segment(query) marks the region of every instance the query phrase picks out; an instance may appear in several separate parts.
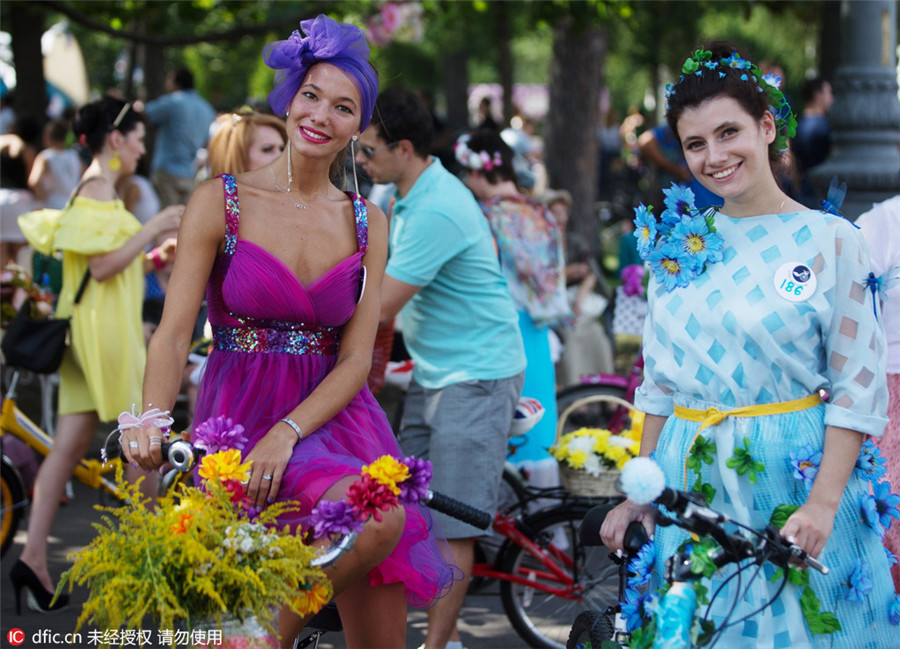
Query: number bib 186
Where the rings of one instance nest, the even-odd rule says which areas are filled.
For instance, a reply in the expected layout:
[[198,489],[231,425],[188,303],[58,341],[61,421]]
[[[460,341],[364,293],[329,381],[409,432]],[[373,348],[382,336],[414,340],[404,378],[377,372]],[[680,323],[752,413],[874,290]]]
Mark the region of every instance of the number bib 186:
[[787,262],[778,269],[774,276],[774,288],[781,297],[792,302],[799,302],[807,300],[814,294],[817,284],[817,277],[808,266],[801,262]]

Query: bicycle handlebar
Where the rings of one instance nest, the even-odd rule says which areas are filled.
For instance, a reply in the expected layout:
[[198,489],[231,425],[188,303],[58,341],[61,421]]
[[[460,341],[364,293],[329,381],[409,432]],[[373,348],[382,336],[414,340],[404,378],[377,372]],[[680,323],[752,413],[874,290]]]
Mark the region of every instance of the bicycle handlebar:
[[488,529],[491,525],[494,517],[488,512],[473,507],[467,504],[440,493],[434,492],[429,490],[428,496],[424,502],[430,508],[448,515],[459,520],[484,530]]

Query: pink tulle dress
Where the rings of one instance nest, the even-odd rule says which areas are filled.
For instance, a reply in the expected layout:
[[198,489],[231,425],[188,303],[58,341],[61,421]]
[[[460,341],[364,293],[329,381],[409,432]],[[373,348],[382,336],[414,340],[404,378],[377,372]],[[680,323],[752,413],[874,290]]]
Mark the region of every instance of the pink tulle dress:
[[[234,176],[224,175],[226,226],[226,252],[215,263],[206,292],[214,343],[199,391],[194,420],[200,422],[222,414],[243,425],[249,441],[244,455],[264,436],[273,425],[306,398],[336,364],[342,326],[350,319],[364,287],[362,263],[367,247],[367,210],[362,198],[352,194],[359,250],[304,287],[283,262],[253,242],[239,238],[239,199]],[[284,522],[305,527],[311,510],[333,483],[347,476],[358,476],[363,465],[387,454],[402,460],[403,456],[384,412],[365,385],[343,410],[295,446],[280,487],[278,500],[297,500],[303,509]],[[369,574],[371,585],[404,582],[410,605],[427,606],[446,591],[453,579],[456,568],[445,561],[432,530],[432,519],[425,507],[406,507],[406,530],[394,552]]]

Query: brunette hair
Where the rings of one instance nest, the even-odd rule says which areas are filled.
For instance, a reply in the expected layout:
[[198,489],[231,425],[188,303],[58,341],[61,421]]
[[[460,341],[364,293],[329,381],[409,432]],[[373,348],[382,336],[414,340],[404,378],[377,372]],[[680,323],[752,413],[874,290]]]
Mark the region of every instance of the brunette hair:
[[100,99],[85,105],[80,109],[73,125],[73,130],[81,143],[93,156],[98,154],[102,151],[108,134],[113,130],[117,130],[125,136],[140,123],[144,122],[144,116],[136,111],[129,103],[106,94]]
[[[666,117],[669,126],[680,142],[680,137],[677,125],[682,113],[687,109],[695,107],[710,99],[721,96],[732,97],[750,115],[757,121],[761,120],[770,109],[766,93],[761,91],[752,78],[749,81],[745,70],[720,65],[712,69],[702,67],[695,73],[683,74],[668,98]],[[738,54],[735,46],[727,42],[717,41],[703,47],[712,53],[711,61],[720,61]],[[784,156],[774,141],[769,147],[769,160],[774,170],[784,164]]]
[[224,173],[236,174],[248,171],[249,151],[256,128],[263,126],[268,126],[278,131],[283,141],[287,143],[286,127],[283,120],[273,115],[244,110],[234,113],[227,113],[219,115],[216,120],[215,133],[211,139],[208,148],[210,172],[212,178]]

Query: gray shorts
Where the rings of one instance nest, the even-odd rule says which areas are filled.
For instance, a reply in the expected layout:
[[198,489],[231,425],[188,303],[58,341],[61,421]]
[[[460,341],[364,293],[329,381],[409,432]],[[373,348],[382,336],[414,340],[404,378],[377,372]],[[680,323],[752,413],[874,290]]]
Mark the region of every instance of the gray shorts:
[[[461,382],[439,389],[426,389],[413,380],[407,392],[399,437],[404,453],[432,461],[433,467],[432,489],[488,512],[496,512],[500,482],[507,453],[508,433],[516,404],[521,394],[524,372],[512,377],[498,380]],[[442,514],[435,513],[446,537],[450,539],[474,537],[489,533]]]

